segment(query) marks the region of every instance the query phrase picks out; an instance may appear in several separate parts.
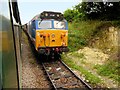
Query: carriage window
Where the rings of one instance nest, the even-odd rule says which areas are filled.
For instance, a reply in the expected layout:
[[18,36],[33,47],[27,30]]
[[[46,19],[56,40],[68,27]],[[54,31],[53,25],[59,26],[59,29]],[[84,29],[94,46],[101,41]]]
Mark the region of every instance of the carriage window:
[[54,28],[60,28],[58,29],[62,28],[60,29],[65,29],[66,26],[64,21],[54,21]]
[[38,21],[38,28],[46,29],[51,28],[52,28],[52,24],[51,21],[47,21],[43,20],[45,21],[40,22],[42,21]]

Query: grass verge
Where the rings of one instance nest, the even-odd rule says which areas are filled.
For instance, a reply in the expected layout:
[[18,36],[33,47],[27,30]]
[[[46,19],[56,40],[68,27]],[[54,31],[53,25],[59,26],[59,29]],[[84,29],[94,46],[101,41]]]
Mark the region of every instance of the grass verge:
[[119,28],[120,26],[120,22],[118,21],[84,21],[76,22],[72,21],[74,22],[68,24],[69,28],[69,32],[68,37],[69,35],[68,43],[68,47],[70,50],[70,52],[79,50],[80,48],[84,48],[83,47],[88,45],[89,41],[97,35],[98,35],[99,32],[103,30],[101,29],[103,29],[110,26],[114,26]]
[[65,55],[62,55],[62,57],[64,61],[67,65],[73,69],[80,71],[85,77],[85,80],[89,81],[91,84],[95,84],[95,85],[99,83],[101,83],[101,79],[98,77],[94,75],[90,72],[86,70],[81,66],[76,65],[70,58]]
[[110,60],[108,61],[103,65],[95,65],[95,67],[94,67],[97,71],[98,74],[102,76],[108,76],[110,78],[114,79],[114,80],[119,82],[120,84],[120,76],[118,75],[120,66],[120,62],[119,64],[118,61],[114,60],[115,61]]

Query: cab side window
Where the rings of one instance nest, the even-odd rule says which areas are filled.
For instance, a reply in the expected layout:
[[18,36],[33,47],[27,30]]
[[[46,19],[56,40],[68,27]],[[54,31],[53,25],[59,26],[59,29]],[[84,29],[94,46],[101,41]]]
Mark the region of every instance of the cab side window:
[[36,29],[35,21],[33,21],[32,24],[32,29]]

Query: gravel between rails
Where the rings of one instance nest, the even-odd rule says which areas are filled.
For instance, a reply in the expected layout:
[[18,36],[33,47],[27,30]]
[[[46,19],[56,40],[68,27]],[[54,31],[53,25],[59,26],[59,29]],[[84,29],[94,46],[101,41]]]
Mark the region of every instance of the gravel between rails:
[[42,67],[36,60],[35,56],[34,56],[29,43],[27,37],[23,32],[22,35],[22,88],[33,88],[46,89],[50,89],[51,85],[50,87],[50,82],[48,80],[45,75],[45,72],[43,72]]
[[56,61],[49,62],[45,62],[44,61],[43,66],[48,74],[51,80],[55,87],[55,88],[59,89],[61,88],[64,89],[62,88],[67,89],[83,89],[81,90],[85,89],[83,90],[89,90],[81,81],[81,80],[77,78],[73,75],[74,74],[70,72],[60,61],[56,60]]

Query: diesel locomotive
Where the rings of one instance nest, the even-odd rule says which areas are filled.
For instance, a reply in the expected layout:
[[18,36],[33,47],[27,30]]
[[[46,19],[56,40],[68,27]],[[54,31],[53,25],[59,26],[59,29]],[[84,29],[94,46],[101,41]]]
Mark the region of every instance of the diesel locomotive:
[[35,48],[40,55],[44,55],[49,56],[53,58],[58,57],[56,58],[60,58],[60,54],[63,52],[68,52],[68,47],[67,49],[68,43],[68,24],[66,20],[64,19],[63,14],[59,12],[43,11],[42,13],[37,15],[30,21],[26,24],[27,28],[28,29],[26,29],[29,36],[34,45]]

